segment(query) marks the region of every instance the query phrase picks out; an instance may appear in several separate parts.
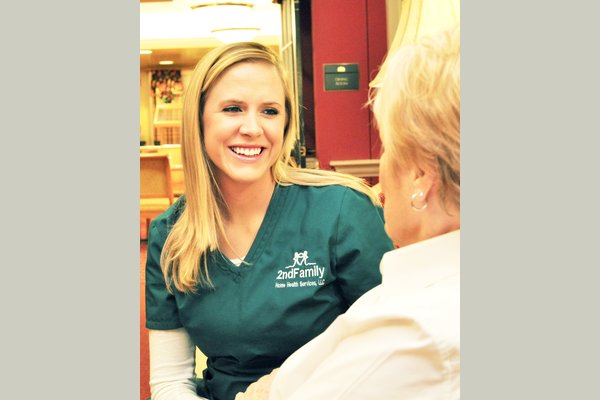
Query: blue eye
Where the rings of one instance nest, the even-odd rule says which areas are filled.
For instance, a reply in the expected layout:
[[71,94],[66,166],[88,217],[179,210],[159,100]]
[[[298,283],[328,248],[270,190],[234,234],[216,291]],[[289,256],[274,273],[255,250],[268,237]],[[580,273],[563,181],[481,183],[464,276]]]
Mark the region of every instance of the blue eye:
[[223,109],[224,112],[240,112],[243,110],[238,106],[228,106]]
[[278,115],[279,113],[279,111],[277,109],[273,108],[269,108],[263,111],[263,112],[268,115]]

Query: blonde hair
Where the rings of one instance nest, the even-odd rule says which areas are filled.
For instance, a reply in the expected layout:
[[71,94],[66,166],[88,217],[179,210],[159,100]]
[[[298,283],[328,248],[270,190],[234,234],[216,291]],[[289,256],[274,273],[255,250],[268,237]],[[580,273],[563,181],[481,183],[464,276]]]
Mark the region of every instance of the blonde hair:
[[265,46],[252,42],[241,42],[222,46],[212,50],[199,61],[193,72],[184,97],[182,124],[182,158],[186,196],[185,207],[168,235],[161,254],[161,265],[168,288],[172,290],[171,285],[183,292],[195,292],[198,283],[204,287],[213,287],[209,274],[207,258],[208,253],[219,249],[218,236],[226,237],[223,222],[223,213],[227,207],[214,174],[214,167],[205,151],[202,122],[202,116],[206,99],[215,83],[224,72],[234,65],[243,62],[265,62],[275,66],[281,79],[285,94],[286,123],[284,130],[284,139],[281,151],[271,170],[274,181],[281,185],[295,184],[313,186],[322,186],[336,184],[344,185],[366,194],[375,205],[380,205],[378,197],[361,178],[329,171],[297,168],[291,156],[296,139],[294,120],[296,111],[296,102],[278,55]]
[[444,207],[450,205],[460,208],[460,27],[456,26],[435,35],[426,37],[414,44],[402,47],[390,56],[387,70],[380,87],[371,89],[370,100],[381,136],[383,148],[397,168],[405,168],[411,166],[426,165],[434,169],[439,175],[440,198]]

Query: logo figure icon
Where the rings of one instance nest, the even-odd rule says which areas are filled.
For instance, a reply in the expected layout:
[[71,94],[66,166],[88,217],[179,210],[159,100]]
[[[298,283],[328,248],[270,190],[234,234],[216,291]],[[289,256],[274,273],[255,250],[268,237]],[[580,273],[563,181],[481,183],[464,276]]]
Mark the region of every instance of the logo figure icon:
[[297,266],[306,265],[304,266],[316,265],[316,263],[308,262],[308,253],[306,250],[302,252],[295,252],[294,255],[293,259],[294,263],[295,264],[287,266],[284,268],[293,268]]

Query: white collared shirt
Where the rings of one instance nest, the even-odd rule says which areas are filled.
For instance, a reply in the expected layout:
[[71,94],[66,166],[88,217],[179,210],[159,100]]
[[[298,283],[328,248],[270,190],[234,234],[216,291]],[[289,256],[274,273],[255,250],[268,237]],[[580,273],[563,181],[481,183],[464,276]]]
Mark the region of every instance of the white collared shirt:
[[273,382],[269,400],[401,399],[405,400],[460,399],[460,230],[385,253],[380,266],[383,277],[382,284],[363,295],[347,312],[336,319],[327,330],[298,350],[283,364]]

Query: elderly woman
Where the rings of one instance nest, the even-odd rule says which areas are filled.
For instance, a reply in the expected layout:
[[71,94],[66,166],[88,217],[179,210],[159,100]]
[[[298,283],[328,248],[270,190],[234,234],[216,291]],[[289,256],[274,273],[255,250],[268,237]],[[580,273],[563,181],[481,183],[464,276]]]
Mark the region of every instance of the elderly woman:
[[327,330],[294,353],[278,370],[251,386],[245,394],[238,395],[237,399],[267,398],[272,400],[323,399],[458,399],[460,394],[460,32],[458,27],[399,50],[387,60],[387,70],[380,86],[373,91],[371,100],[380,132],[384,151],[381,158],[380,181],[384,198],[385,230],[399,248],[384,254],[380,266],[383,277],[382,284],[366,293],[344,314],[337,318]]

